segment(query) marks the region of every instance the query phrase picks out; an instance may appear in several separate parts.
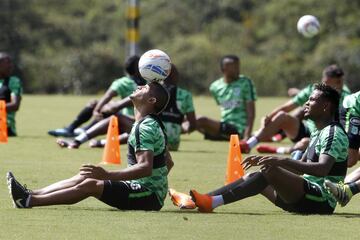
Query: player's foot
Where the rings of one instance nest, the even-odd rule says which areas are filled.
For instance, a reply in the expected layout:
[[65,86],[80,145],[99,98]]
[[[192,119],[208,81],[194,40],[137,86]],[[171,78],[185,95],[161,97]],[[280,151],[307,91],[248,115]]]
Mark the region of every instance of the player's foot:
[[32,190],[28,189],[27,188],[26,184],[22,185],[18,182],[12,172],[7,172],[6,177],[7,182],[9,190],[10,190],[10,179],[15,179],[13,180],[17,183],[16,184],[22,187],[22,189],[30,194],[32,193]]
[[103,148],[105,145],[100,141],[102,140],[93,139],[91,141],[90,139],[89,146],[92,148]]
[[58,138],[60,139],[56,139],[58,140],[56,141],[58,145],[62,148],[76,149],[79,148],[80,144],[79,142],[75,140],[70,140],[64,139]]
[[328,180],[325,180],[324,185],[329,191],[336,199],[339,204],[343,207],[349,202],[353,195],[350,188],[348,184],[341,183],[334,183]]
[[10,177],[8,173],[7,176],[7,180],[9,191],[11,195],[13,201],[14,207],[19,208],[29,208],[29,203],[30,193],[17,181],[16,181],[14,177],[11,177],[11,173],[10,172]]
[[239,142],[240,148],[242,153],[246,153],[244,154],[250,153],[251,150],[249,146],[246,142],[247,141],[240,140]]
[[195,203],[194,202],[191,198],[191,196],[184,193],[178,192],[175,190],[170,188],[168,192],[170,197],[173,204],[181,209],[195,209],[196,207]]
[[199,212],[208,213],[209,213],[213,212],[212,203],[212,197],[206,194],[201,194],[199,193],[195,190],[190,190],[190,194],[192,199],[195,203],[195,204],[198,208]]
[[284,138],[282,134],[278,133],[279,134],[276,134],[270,139],[274,142],[279,142],[283,140]]
[[259,153],[276,153],[277,147],[275,147],[270,145],[262,144],[264,145],[260,145],[256,148]]
[[48,131],[48,134],[52,136],[59,137],[73,137],[75,136],[74,132],[69,130],[68,128],[61,128],[57,129]]

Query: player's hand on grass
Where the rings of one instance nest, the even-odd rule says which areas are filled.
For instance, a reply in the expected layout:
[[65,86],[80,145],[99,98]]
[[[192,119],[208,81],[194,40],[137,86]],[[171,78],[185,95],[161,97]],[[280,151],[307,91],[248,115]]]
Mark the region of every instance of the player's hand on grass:
[[89,164],[84,164],[80,169],[80,175],[84,176],[87,178],[92,178],[100,180],[104,180],[108,179],[109,173],[109,172],[102,168],[102,167]]

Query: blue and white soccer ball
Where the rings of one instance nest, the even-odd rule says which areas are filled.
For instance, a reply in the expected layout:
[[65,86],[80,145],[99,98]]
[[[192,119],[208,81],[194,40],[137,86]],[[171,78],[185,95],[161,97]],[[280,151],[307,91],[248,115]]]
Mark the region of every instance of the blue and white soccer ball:
[[297,24],[297,28],[298,32],[302,34],[304,37],[309,38],[313,37],[319,33],[320,29],[320,24],[318,20],[315,16],[309,15],[304,15],[298,20]]
[[158,82],[163,80],[169,76],[171,69],[171,62],[170,58],[166,53],[162,51],[157,49],[153,49],[146,52],[140,57],[139,63],[138,65],[140,74],[146,81],[151,82],[155,81]]

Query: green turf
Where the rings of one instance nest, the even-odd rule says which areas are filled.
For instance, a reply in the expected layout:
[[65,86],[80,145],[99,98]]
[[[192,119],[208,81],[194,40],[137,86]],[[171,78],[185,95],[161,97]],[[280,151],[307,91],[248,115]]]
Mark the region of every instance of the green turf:
[[[116,211],[94,199],[88,199],[76,205],[46,207],[27,210],[13,209],[5,182],[5,173],[11,169],[21,182],[26,183],[29,188],[37,188],[74,175],[82,163],[98,163],[101,158],[102,150],[89,148],[85,145],[78,150],[59,149],[54,138],[47,136],[47,130],[65,125],[91,97],[37,96],[25,96],[19,113],[17,117],[19,137],[10,139],[8,144],[0,144],[0,177],[4,180],[0,180],[0,239],[164,239],[332,239],[354,238],[357,230],[356,218],[360,216],[360,200],[356,196],[346,208],[338,208],[334,216],[302,216],[285,213],[260,196],[255,197],[216,209],[215,214],[200,214],[195,211],[178,211],[167,198],[164,207],[161,212]],[[228,146],[226,142],[214,142],[204,141],[199,133],[183,136],[179,152],[172,153],[175,166],[169,177],[170,186],[178,190],[187,191],[191,188],[195,188],[202,192],[210,190],[223,184]],[[197,113],[214,117],[219,117],[219,111],[210,98],[199,97],[195,99]],[[286,99],[262,98],[257,102],[257,126],[261,116]],[[126,146],[121,146],[122,167],[126,167]]]

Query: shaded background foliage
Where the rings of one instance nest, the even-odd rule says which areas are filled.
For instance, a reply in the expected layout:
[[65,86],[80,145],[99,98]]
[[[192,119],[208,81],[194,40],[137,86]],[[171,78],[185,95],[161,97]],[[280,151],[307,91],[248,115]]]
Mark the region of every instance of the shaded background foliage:
[[[188,1],[148,0],[141,2],[141,20],[140,24],[141,40],[139,44],[141,52],[153,48],[159,48],[167,51],[181,72],[181,85],[186,87],[197,93],[207,93],[208,85],[220,75],[218,60],[224,54],[238,54],[241,58],[242,72],[253,79],[260,95],[284,95],[288,87],[302,87],[311,82],[320,81],[321,71],[327,64],[338,63],[345,69],[347,83],[353,91],[360,89],[360,23],[360,1],[344,0],[340,1],[334,0],[319,1],[315,0],[204,0]],[[56,0],[1,0],[0,5],[0,50],[10,52],[18,63],[19,71],[24,78],[25,92],[30,93],[57,93],[90,94],[102,92],[108,87],[112,80],[123,74],[123,62],[125,58],[126,8],[126,0]],[[296,24],[299,17],[306,14],[316,15],[321,22],[321,34],[311,39],[306,39],[297,33]]]

